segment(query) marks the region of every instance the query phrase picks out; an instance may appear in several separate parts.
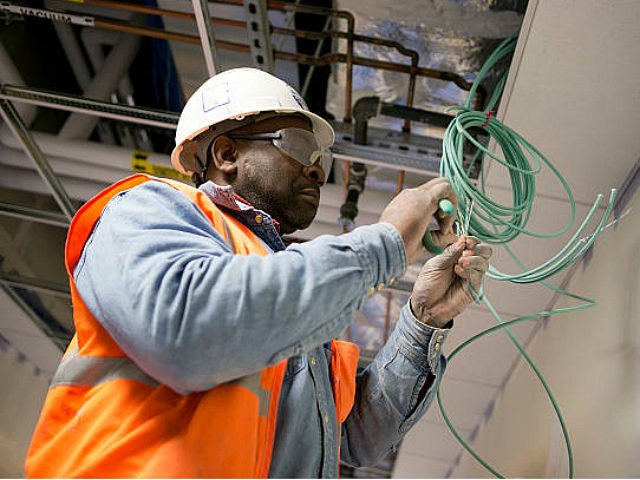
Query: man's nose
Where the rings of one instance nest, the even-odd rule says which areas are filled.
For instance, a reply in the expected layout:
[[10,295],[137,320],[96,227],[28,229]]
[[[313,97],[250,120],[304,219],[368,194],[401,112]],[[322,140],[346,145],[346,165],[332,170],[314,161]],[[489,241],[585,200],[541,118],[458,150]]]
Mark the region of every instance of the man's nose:
[[319,161],[312,165],[303,167],[303,172],[304,176],[316,183],[320,186],[323,186],[326,180],[326,174],[320,165]]

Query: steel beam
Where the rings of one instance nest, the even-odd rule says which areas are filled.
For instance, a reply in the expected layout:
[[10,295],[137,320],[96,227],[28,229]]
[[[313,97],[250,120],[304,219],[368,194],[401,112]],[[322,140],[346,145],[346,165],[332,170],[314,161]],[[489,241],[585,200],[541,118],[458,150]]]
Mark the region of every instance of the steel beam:
[[75,213],[75,208],[62,184],[55,174],[46,158],[34,140],[30,132],[11,103],[5,99],[0,99],[0,114],[13,133],[21,142],[24,150],[28,157],[32,159],[35,164],[39,174],[49,189],[65,216],[71,221]]
[[218,63],[215,42],[208,6],[208,0],[192,0],[197,25],[201,41],[208,74],[211,77],[220,71]]
[[0,88],[0,99],[13,100],[23,103],[75,112],[143,125],[175,130],[179,119],[179,114],[147,108],[112,103],[104,101],[89,99],[74,95],[61,93],[56,93],[35,88],[10,85],[5,85]]
[[271,27],[269,22],[267,4],[266,0],[243,0],[245,9],[248,35],[250,48],[253,61],[256,67],[261,69],[270,73],[274,73],[274,58],[273,49],[271,43]]

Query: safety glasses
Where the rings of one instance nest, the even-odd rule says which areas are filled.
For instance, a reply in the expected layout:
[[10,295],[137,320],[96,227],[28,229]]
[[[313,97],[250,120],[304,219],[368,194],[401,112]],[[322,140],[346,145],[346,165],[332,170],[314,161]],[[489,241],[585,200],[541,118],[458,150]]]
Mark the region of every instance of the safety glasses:
[[227,134],[228,138],[244,140],[271,140],[274,146],[278,148],[281,152],[294,159],[304,166],[312,166],[318,162],[327,178],[332,167],[333,159],[332,152],[328,149],[321,149],[313,133],[303,129],[291,127],[278,130],[272,133],[242,134]]

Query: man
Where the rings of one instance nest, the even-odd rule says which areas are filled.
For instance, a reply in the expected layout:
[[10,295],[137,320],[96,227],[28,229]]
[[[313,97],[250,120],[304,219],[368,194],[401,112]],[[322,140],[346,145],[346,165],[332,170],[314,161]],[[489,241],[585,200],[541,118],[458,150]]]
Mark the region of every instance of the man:
[[491,250],[473,238],[456,239],[452,232],[453,217],[438,213],[440,232],[433,232],[436,243],[453,245],[426,264],[389,340],[367,368],[356,373],[357,346],[335,340],[370,293],[396,280],[421,250],[421,238],[442,197],[456,203],[455,195],[444,178],[400,193],[383,212],[379,223],[339,236],[324,236],[286,249],[280,235],[308,227],[318,210],[319,191],[329,172],[333,131],[326,122],[309,111],[292,87],[262,71],[243,68],[226,71],[208,80],[189,100],[180,118],[172,160],[178,169],[192,174],[198,189],[177,182],[137,175],[115,184],[87,203],[71,223],[66,249],[66,262],[71,281],[76,334],[53,381],[27,457],[26,474],[38,477],[337,477],[340,458],[355,466],[373,464],[396,446],[429,406],[446,366],[440,350],[451,320],[471,302],[468,284],[479,289]]

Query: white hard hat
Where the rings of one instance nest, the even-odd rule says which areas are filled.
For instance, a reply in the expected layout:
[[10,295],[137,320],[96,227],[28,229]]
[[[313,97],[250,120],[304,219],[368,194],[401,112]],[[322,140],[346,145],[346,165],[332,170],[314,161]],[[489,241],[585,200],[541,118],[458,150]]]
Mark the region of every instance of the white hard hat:
[[292,113],[301,113],[309,119],[320,148],[328,148],[334,143],[334,131],[328,122],[319,116],[309,111],[307,105],[295,89],[273,75],[258,69],[244,67],[227,70],[212,77],[197,89],[187,102],[179,118],[175,139],[176,143],[171,155],[171,160],[174,167],[182,173],[191,174],[195,168],[192,161],[180,157],[184,143],[194,138],[214,125],[231,120],[238,120],[238,127],[224,128],[225,131],[242,126],[245,118],[265,112]]

